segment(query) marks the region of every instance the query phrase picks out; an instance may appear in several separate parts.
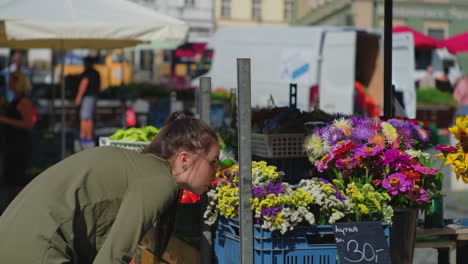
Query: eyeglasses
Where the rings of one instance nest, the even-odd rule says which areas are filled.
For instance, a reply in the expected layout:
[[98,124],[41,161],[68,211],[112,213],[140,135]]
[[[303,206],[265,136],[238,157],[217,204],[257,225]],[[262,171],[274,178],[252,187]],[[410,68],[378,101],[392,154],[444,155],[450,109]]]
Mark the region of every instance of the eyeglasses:
[[221,161],[218,159],[211,161],[200,155],[196,153],[192,153],[194,154],[206,161],[207,161],[210,166],[215,170],[215,173],[219,172],[221,168]]

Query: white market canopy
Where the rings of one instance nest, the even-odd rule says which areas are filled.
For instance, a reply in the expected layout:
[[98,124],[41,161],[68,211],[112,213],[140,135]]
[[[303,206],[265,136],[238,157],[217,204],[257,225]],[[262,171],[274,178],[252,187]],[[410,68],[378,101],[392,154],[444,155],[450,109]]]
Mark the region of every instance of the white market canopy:
[[126,0],[0,0],[0,46],[20,49],[35,48],[48,48],[64,50],[79,48],[102,49],[129,47],[143,42],[156,41],[165,41],[182,42],[187,38],[188,25],[182,21],[165,15]]

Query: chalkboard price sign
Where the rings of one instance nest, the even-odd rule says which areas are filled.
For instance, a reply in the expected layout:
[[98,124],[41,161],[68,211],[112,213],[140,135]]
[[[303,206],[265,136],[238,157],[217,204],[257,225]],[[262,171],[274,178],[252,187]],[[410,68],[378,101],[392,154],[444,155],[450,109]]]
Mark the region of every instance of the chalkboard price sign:
[[358,263],[371,264],[391,264],[390,256],[388,247],[382,227],[381,222],[349,222],[347,223],[337,223],[333,225],[333,230],[341,264],[353,264]]

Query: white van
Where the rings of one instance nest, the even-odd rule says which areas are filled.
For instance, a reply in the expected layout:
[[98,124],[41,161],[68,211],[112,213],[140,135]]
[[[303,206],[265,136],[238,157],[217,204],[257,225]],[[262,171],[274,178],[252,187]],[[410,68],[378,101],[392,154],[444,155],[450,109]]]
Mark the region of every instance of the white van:
[[[273,101],[276,106],[289,106],[289,87],[291,83],[297,84],[297,107],[302,110],[309,111],[315,106],[311,103],[311,90],[319,89],[319,108],[330,113],[339,112],[352,115],[355,111],[354,100],[354,86],[356,79],[367,87],[370,95],[379,106],[383,109],[383,49],[381,33],[373,31],[361,30],[352,27],[320,26],[297,27],[263,26],[261,27],[228,27],[222,28],[214,34],[208,45],[214,52],[211,69],[204,76],[211,77],[212,89],[221,88],[231,89],[237,87],[237,81],[236,58],[251,58],[252,107],[264,107]],[[411,79],[414,73],[414,62],[408,66],[408,71],[402,71],[398,74],[410,74]],[[407,45],[409,50],[413,45],[412,38],[404,38],[412,42]],[[198,87],[198,78],[191,83]],[[397,88],[414,90],[414,83],[412,87]],[[408,113],[409,117],[414,117],[415,113]]]

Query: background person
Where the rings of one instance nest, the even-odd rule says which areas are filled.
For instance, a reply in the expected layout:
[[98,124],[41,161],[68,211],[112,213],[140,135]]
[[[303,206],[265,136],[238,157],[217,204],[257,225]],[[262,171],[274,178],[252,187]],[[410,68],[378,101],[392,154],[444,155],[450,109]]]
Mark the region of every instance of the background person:
[[436,88],[442,91],[447,92],[453,93],[454,90],[448,78],[449,72],[449,68],[444,68],[443,71],[442,75],[441,75],[435,80]]
[[94,119],[95,112],[96,108],[97,99],[100,89],[100,76],[98,72],[94,69],[94,63],[92,57],[86,57],[84,60],[84,65],[85,69],[80,78],[80,82],[78,92],[75,99],[75,104],[80,106],[80,140],[82,144],[88,144],[93,143]]
[[0,116],[0,123],[4,125],[6,147],[4,155],[4,175],[5,181],[10,190],[10,199],[13,199],[16,194],[30,181],[26,174],[26,170],[29,164],[31,155],[32,145],[31,131],[34,125],[33,116],[33,106],[31,100],[26,96],[26,92],[31,90],[31,85],[26,75],[18,71],[10,74],[9,83],[9,88],[14,94],[13,100],[6,105],[4,115]]
[[428,88],[432,88],[436,87],[435,82],[436,78],[434,74],[434,70],[432,66],[430,65],[426,67],[426,70],[424,75],[419,82],[419,88],[422,89]]
[[456,83],[455,84],[455,88],[454,93],[453,95],[459,106],[457,110],[455,115],[458,116],[464,116],[468,115],[468,75],[465,75],[458,79]]
[[217,171],[217,164],[220,152],[215,132],[200,120],[188,117],[181,113],[173,113],[160,132],[143,153],[116,147],[99,147],[86,150],[71,156],[48,169],[34,179],[17,197],[0,217],[0,255],[3,263],[28,264],[71,263],[128,264],[144,234],[154,225],[155,254],[161,258],[173,230],[177,202],[182,188],[198,194],[206,192]]

